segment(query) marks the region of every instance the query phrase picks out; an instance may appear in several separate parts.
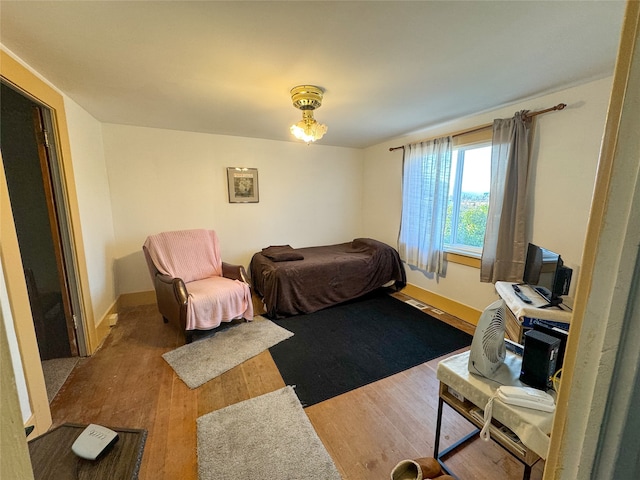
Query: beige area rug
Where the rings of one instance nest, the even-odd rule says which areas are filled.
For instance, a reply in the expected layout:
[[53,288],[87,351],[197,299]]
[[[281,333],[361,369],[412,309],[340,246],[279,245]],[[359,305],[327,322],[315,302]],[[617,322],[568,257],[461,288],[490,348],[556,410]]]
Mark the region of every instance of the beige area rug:
[[42,361],[43,374],[44,376],[49,404],[53,400],[64,383],[79,361],[80,357],[70,357],[68,358],[59,358]]
[[212,336],[188,344],[161,355],[190,389],[194,389],[223,373],[293,335],[290,331],[278,326],[266,318],[258,316],[251,322],[240,323],[218,331]]
[[272,480],[340,480],[341,476],[309,420],[292,388],[288,386],[276,391],[250,399],[197,418],[197,449],[199,480],[265,479]]

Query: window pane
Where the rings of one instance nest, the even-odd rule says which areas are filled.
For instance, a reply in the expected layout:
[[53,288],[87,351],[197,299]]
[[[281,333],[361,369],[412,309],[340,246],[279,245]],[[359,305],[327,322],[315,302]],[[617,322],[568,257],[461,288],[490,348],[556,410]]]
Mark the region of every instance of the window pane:
[[463,173],[462,188],[462,192],[466,192],[485,195],[488,197],[490,186],[491,146],[486,147],[471,149],[465,151],[465,165]]
[[[451,245],[461,245],[481,248],[483,244],[489,202],[491,146],[483,146],[481,147],[464,149],[458,157],[464,158],[461,178],[452,177],[449,214],[452,218],[447,222],[446,241]],[[457,180],[461,182],[459,197],[455,196],[456,189],[454,184]]]

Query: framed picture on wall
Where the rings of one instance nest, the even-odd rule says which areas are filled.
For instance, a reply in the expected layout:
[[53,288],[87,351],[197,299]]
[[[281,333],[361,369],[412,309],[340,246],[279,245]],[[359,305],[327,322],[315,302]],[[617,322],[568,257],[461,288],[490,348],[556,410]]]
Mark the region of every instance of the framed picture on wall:
[[259,202],[258,180],[258,170],[253,168],[228,167],[227,170],[228,181],[229,203],[255,203]]

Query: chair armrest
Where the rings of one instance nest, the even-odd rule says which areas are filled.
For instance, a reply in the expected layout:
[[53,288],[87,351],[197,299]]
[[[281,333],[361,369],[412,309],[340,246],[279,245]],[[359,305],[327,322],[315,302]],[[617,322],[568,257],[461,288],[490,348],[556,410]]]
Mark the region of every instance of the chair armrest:
[[170,297],[180,305],[186,305],[188,296],[186,287],[182,279],[176,278],[161,274],[156,274],[156,289],[159,296]]
[[[153,277],[158,309],[166,323],[170,321],[178,324],[182,330],[186,329],[188,294],[184,281],[180,278],[176,278],[158,273]],[[187,344],[190,340],[188,334],[186,334]]]
[[223,277],[241,281],[245,283],[249,284],[248,278],[244,267],[240,265],[236,265],[222,262],[222,271]]

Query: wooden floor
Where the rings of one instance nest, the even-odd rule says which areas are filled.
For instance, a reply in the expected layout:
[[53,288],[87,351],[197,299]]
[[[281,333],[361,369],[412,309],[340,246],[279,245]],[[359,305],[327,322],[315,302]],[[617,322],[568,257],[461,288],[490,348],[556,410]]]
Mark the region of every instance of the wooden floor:
[[[141,306],[124,310],[103,345],[92,357],[81,360],[51,404],[54,427],[66,422],[102,424],[106,426],[147,429],[148,435],[139,478],[145,480],[178,479],[182,480],[197,479],[196,438],[196,420],[199,416],[235,403],[279,389],[284,383],[268,351],[264,352],[194,390],[189,389],[162,358],[162,354],[183,344],[182,334],[162,321],[154,306]],[[305,409],[310,420],[345,480],[388,480],[393,466],[402,459],[432,456],[437,408],[437,359]],[[451,455],[446,463],[461,480],[521,479],[523,466],[494,443],[476,440]],[[445,448],[472,429],[468,423],[445,406],[441,447]],[[542,478],[542,461],[533,469],[532,480]],[[443,320],[452,320],[443,314]]]

